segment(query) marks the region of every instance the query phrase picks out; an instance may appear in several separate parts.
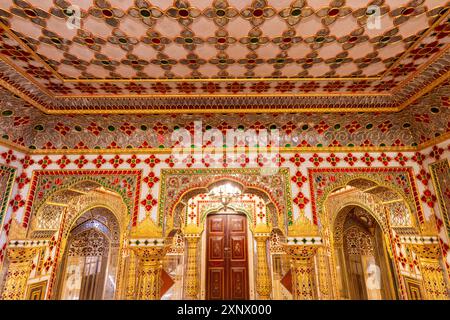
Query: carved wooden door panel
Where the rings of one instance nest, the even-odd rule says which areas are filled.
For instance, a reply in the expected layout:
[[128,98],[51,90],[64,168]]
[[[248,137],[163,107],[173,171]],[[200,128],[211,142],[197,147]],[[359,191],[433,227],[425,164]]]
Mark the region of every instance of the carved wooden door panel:
[[219,299],[224,300],[248,299],[248,263],[247,236],[246,217],[242,215],[226,214],[214,214],[207,217],[207,232],[206,287],[206,297],[211,300],[215,300]]

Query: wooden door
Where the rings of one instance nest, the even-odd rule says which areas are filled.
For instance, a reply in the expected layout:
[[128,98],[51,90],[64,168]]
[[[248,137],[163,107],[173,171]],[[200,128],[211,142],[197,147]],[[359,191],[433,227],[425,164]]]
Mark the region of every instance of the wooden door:
[[206,262],[206,296],[208,300],[241,300],[249,298],[248,272],[247,224],[245,215],[236,214],[215,214],[207,216],[207,239]]

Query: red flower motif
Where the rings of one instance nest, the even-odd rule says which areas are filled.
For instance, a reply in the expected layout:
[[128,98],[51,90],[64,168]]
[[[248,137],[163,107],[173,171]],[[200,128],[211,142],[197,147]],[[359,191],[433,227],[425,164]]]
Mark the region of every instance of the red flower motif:
[[127,159],[127,163],[129,164],[131,168],[135,168],[137,164],[138,164],[142,161],[135,155],[132,155],[131,158]]
[[13,151],[11,150],[8,151],[1,154],[2,158],[4,158],[6,163],[8,164],[16,160],[17,158],[13,153]]
[[301,188],[303,184],[307,181],[307,178],[299,171],[295,172],[297,173],[290,179],[295,183],[296,183],[299,188]]
[[120,130],[129,136],[136,130],[136,127],[127,122],[124,122],[120,128]]
[[357,121],[353,121],[345,127],[349,133],[353,133],[357,131],[357,130],[361,128],[361,126]]
[[304,196],[300,191],[296,198],[293,200],[295,204],[297,204],[300,209],[304,209],[309,202],[309,199]]
[[12,208],[13,212],[19,211],[17,210],[25,205],[25,201],[22,198],[20,194],[17,194],[10,202],[10,204]]
[[295,164],[295,166],[299,167],[301,164],[301,163],[305,162],[305,159],[297,153],[298,154],[296,154],[288,160]]
[[48,156],[45,156],[44,158],[38,161],[38,164],[43,168],[41,169],[45,169],[48,166],[53,162]]
[[430,190],[428,189],[427,188],[424,192],[422,198],[421,196],[421,200],[425,203],[431,208],[433,208],[436,200],[437,200],[436,196],[432,194]]
[[30,180],[27,176],[25,172],[24,171],[21,175],[16,178],[16,181],[18,185],[18,188],[21,189],[27,184],[31,181]]
[[431,175],[423,169],[422,168],[417,176],[416,174],[417,179],[421,181],[423,185],[427,186],[430,178],[431,178]]
[[23,169],[25,169],[34,164],[34,160],[28,155],[27,154],[24,158],[20,159],[20,163],[22,164]]
[[70,130],[70,128],[62,123],[58,122],[55,126],[54,129],[62,135],[65,136]]
[[151,155],[151,156],[145,159],[144,162],[148,165],[149,165],[150,168],[154,168],[156,165],[160,163],[160,159],[155,156],[156,155]]
[[218,92],[222,89],[221,88],[219,84],[211,82],[207,82],[209,83],[204,83],[201,88],[203,91],[208,93],[211,94]]
[[283,131],[288,135],[292,133],[296,128],[296,125],[290,121],[288,122],[282,126]]
[[116,168],[124,162],[124,160],[118,155],[115,156],[115,157],[109,160],[109,163],[115,168]]
[[432,150],[429,154],[430,157],[435,159],[438,160],[439,160],[444,151],[444,149],[437,146],[433,146]]
[[365,163],[366,163],[367,166],[371,166],[372,162],[376,159],[374,158],[367,153],[365,153],[361,158],[361,160]]
[[344,158],[344,162],[345,161],[351,166],[352,166],[356,163],[358,159],[350,153],[348,153],[348,155]]
[[96,136],[98,136],[103,129],[102,127],[98,126],[95,122],[91,122],[89,126],[87,128],[88,132],[89,131]]
[[57,160],[57,162],[56,162],[61,169],[65,168],[67,165],[71,163],[71,160],[69,159],[64,155],[63,157]]
[[329,162],[332,166],[336,166],[336,165],[340,160],[339,156],[338,158],[334,153],[331,153],[330,156],[329,155],[326,159],[328,163]]
[[226,89],[227,91],[235,94],[241,92],[245,90],[245,85],[242,83],[238,82],[234,82],[232,83],[228,83]]
[[383,152],[378,158],[379,161],[383,163],[384,166],[388,166],[390,161],[393,159],[387,155]]
[[308,160],[313,163],[316,167],[320,165],[321,162],[323,162],[323,158],[321,157],[316,153]]
[[80,157],[74,160],[74,162],[77,166],[77,167],[81,169],[82,168],[88,163],[88,160],[83,156],[85,155],[81,155]]
[[416,152],[412,158],[412,160],[419,164],[420,165],[422,165],[424,160],[425,160],[425,156],[419,152]]
[[383,133],[384,133],[390,129],[393,125],[391,122],[392,121],[387,120],[385,121],[384,122],[379,124],[378,127]]
[[148,212],[151,211],[153,207],[157,204],[157,200],[153,198],[154,197],[150,194],[148,194],[141,202],[141,204],[146,208],[144,209]]
[[102,155],[98,155],[97,158],[96,158],[92,161],[93,163],[96,167],[96,168],[100,168],[105,162],[106,164],[106,160],[105,160]]
[[323,121],[319,122],[321,123],[315,125],[314,128],[319,134],[321,134],[327,130],[327,129],[331,127]]
[[395,159],[401,166],[404,166],[408,160],[408,158],[401,153],[397,153],[399,154],[395,157]]
[[158,176],[157,178],[154,172],[150,172],[148,176],[146,176],[143,180],[146,184],[147,182],[148,187],[151,188],[159,181],[159,180]]
[[168,165],[170,166],[168,167],[174,167],[174,166],[177,161],[173,155],[170,155],[169,157],[165,159],[165,163]]

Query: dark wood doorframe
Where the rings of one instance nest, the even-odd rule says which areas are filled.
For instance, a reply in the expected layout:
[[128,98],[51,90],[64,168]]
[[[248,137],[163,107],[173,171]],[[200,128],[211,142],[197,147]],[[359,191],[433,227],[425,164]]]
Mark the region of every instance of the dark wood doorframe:
[[217,213],[208,215],[206,221],[206,299],[211,300],[220,300],[249,299],[249,278],[247,216],[237,213]]

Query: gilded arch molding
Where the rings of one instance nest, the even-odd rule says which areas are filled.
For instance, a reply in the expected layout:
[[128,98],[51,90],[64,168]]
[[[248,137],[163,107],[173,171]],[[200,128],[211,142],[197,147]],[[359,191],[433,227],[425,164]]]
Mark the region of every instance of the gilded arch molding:
[[419,195],[414,178],[413,169],[409,167],[370,167],[368,168],[308,168],[308,174],[310,183],[310,187],[313,218],[314,223],[318,224],[325,202],[329,195],[334,191],[339,188],[345,187],[350,182],[357,179],[361,179],[371,181],[377,185],[388,189],[397,193],[409,208],[411,213],[416,216],[419,224],[423,224],[425,220],[420,203]]
[[137,224],[140,188],[141,184],[142,170],[135,170],[131,169],[125,170],[113,169],[115,170],[39,170],[33,171],[31,182],[31,188],[27,200],[25,208],[25,212],[22,223],[23,227],[27,228],[31,219],[38,211],[42,205],[50,200],[59,192],[75,188],[75,192],[84,193],[83,190],[76,189],[78,184],[92,183],[98,186],[116,193],[121,196],[127,208],[127,212],[131,215],[133,225]]
[[241,184],[245,189],[256,190],[266,195],[272,204],[277,213],[277,220],[283,224],[283,227],[286,231],[288,225],[292,224],[292,196],[290,183],[289,168],[280,168],[274,175],[263,175],[261,168],[227,168],[223,169],[215,168],[208,168],[206,169],[162,169],[159,197],[158,214],[157,222],[166,232],[171,230],[176,225],[175,216],[175,211],[177,206],[184,197],[191,194],[195,189],[207,190],[207,186],[223,180],[227,180]]

